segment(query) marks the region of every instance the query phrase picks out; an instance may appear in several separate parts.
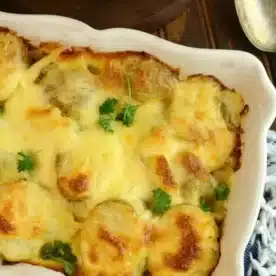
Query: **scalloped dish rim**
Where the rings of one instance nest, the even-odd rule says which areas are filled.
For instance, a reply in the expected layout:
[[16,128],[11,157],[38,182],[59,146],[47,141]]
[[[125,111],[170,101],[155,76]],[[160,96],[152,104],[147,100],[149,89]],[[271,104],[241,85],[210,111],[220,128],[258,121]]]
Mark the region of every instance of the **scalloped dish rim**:
[[244,276],[243,258],[245,248],[255,225],[261,203],[266,173],[266,138],[267,132],[276,115],[276,92],[261,62],[254,56],[246,52],[231,50],[198,49],[179,45],[140,31],[116,28],[99,31],[77,20],[59,16],[43,15],[23,15],[0,12],[0,26],[7,27],[33,42],[46,41],[56,41],[77,46],[89,46],[96,50],[108,52],[130,50],[148,52],[171,66],[179,68],[187,75],[197,73],[211,74],[217,77],[229,87],[235,88],[243,97],[250,108],[249,114],[243,123],[244,134],[243,139],[243,149],[242,166],[236,175],[234,187],[230,197],[223,237],[221,243],[221,257],[218,265],[212,276]]

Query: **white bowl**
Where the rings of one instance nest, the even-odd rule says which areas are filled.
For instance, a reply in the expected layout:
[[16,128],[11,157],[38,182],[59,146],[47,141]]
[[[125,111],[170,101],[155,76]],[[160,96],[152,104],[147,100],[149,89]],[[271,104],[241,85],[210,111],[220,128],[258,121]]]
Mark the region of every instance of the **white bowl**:
[[16,31],[33,42],[46,41],[59,41],[66,44],[81,46],[89,46],[93,49],[100,51],[119,51],[130,50],[147,52],[159,58],[170,65],[184,70],[185,74],[191,74],[200,73],[213,75],[220,79],[226,86],[236,89],[244,98],[249,107],[250,111],[243,124],[244,133],[243,138],[244,144],[242,162],[242,166],[235,177],[235,184],[230,196],[229,209],[226,221],[224,234],[221,245],[221,259],[212,276],[244,276],[243,259],[244,251],[254,227],[260,207],[266,173],[266,137],[268,130],[276,115],[276,91],[269,79],[263,66],[259,60],[249,53],[231,50],[215,50],[191,48],[175,44],[146,33],[134,30],[117,28],[100,31],[96,30],[81,22],[71,19],[57,16],[39,15],[17,15],[0,12],[0,26],[5,26]]

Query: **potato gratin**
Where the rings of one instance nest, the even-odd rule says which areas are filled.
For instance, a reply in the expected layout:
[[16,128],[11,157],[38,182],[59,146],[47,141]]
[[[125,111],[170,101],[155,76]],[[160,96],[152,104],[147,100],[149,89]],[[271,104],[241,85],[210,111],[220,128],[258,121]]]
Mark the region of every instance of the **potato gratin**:
[[0,28],[0,255],[4,264],[22,262],[40,265],[62,271],[65,275],[104,276],[140,276],[144,275],[161,276],[207,276],[214,270],[219,258],[220,229],[226,213],[227,199],[231,189],[231,176],[240,167],[241,147],[241,118],[248,109],[240,95],[234,90],[228,89],[212,76],[196,75],[182,78],[178,70],[171,68],[149,54],[134,52],[112,53],[96,53],[86,48],[69,48],[55,43],[44,43],[36,48],[9,30]]

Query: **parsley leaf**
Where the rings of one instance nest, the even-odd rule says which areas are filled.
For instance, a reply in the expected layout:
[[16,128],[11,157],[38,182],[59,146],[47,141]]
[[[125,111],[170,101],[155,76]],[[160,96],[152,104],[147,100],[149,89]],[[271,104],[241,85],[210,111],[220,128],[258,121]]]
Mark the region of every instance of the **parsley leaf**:
[[163,190],[159,188],[153,191],[152,210],[153,213],[161,215],[165,213],[171,206],[171,197],[168,193]]
[[35,161],[32,156],[29,155],[25,153],[21,152],[19,152],[18,155],[17,165],[17,169],[20,173],[22,171],[26,171],[30,172],[34,169],[35,165]]
[[229,195],[230,191],[229,187],[224,184],[219,184],[216,188],[215,190],[216,194],[216,199],[219,200],[227,200],[227,199]]
[[[128,127],[132,125],[134,121],[134,119],[138,106],[133,105],[129,104],[126,103],[119,114],[116,116],[116,120],[119,121],[121,121],[123,124],[124,125]],[[132,85],[131,80],[129,76],[125,76],[125,80],[127,88],[129,98],[131,98],[132,92]]]
[[69,276],[73,274],[76,268],[77,264],[77,260],[76,256],[72,253],[71,247],[68,244],[61,241],[52,241],[54,242],[45,243],[41,249],[40,252],[40,257],[45,260],[52,260],[60,263],[63,264],[65,274]]
[[[100,116],[98,122],[99,125],[107,132],[113,133],[114,131],[111,124],[113,120],[116,119],[117,121],[121,121],[124,125],[128,127],[132,125],[134,121],[134,119],[138,106],[133,105],[126,103],[121,110],[117,116],[116,115],[116,107],[118,104],[118,100],[115,98],[109,98],[99,106],[99,112]],[[131,97],[132,91],[132,87],[131,80],[127,75],[125,79],[129,96],[130,99]]]
[[118,104],[118,100],[114,98],[108,98],[106,101],[101,104],[99,108],[99,112],[101,115],[104,114],[109,114],[114,112],[115,110],[116,105]]
[[111,125],[111,124],[113,120],[112,116],[108,115],[100,115],[98,122],[99,125],[103,128],[105,132],[113,133],[114,131]]
[[128,127],[132,125],[134,121],[134,119],[138,106],[136,106],[129,104],[125,104],[125,105],[122,110],[117,116],[116,119],[117,121],[121,121],[123,124],[124,125]]
[[201,209],[205,212],[210,212],[211,210],[210,206],[208,205],[205,199],[201,198],[200,201],[200,205]]

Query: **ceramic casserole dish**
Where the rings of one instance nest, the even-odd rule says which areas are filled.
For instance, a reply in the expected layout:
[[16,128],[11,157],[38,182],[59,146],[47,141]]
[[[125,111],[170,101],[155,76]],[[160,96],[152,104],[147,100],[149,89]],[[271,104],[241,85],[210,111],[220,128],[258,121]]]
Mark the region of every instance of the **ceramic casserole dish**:
[[242,166],[235,175],[234,184],[230,196],[228,210],[221,243],[221,255],[219,263],[212,275],[217,276],[242,276],[244,272],[243,263],[244,251],[254,227],[258,214],[262,197],[266,173],[266,134],[276,115],[276,91],[268,77],[264,68],[260,61],[249,53],[231,50],[215,50],[191,48],[175,44],[146,33],[134,30],[117,28],[98,31],[81,22],[71,19],[57,16],[41,15],[17,15],[0,12],[0,26],[14,30],[19,34],[33,43],[38,43],[42,41],[58,41],[65,45],[84,46],[90,47],[96,51],[104,52],[131,51],[144,51],[158,58],[173,67],[178,68],[186,75],[203,74],[216,76],[228,87],[236,89],[243,97],[250,110],[245,119],[242,126],[244,133],[242,137]]

